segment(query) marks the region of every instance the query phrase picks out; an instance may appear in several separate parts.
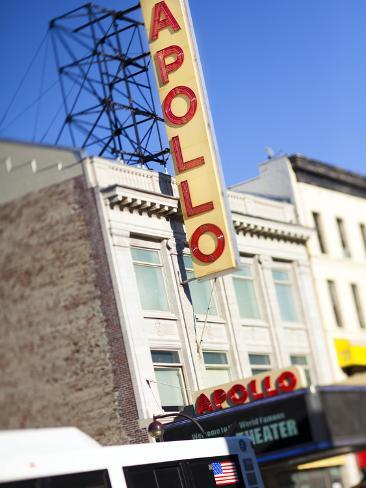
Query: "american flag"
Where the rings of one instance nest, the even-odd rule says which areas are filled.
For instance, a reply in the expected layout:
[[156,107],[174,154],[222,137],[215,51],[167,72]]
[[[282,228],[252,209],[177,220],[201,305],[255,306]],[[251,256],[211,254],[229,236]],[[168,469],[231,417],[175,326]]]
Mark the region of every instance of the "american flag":
[[212,468],[216,485],[218,486],[234,484],[238,482],[239,480],[236,467],[234,462],[230,461],[224,461],[220,462],[212,462]]

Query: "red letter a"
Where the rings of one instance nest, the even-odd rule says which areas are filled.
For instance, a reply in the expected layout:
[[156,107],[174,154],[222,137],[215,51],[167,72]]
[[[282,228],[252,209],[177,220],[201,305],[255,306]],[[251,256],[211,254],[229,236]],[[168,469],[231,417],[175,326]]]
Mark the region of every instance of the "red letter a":
[[196,404],[196,410],[198,414],[199,415],[213,411],[213,407],[210,401],[206,395],[202,393],[197,399]]
[[154,5],[153,9],[151,26],[150,33],[150,41],[153,41],[157,39],[159,34],[159,31],[165,28],[170,26],[175,32],[181,29],[178,23],[170,10],[166,4],[164,0]]

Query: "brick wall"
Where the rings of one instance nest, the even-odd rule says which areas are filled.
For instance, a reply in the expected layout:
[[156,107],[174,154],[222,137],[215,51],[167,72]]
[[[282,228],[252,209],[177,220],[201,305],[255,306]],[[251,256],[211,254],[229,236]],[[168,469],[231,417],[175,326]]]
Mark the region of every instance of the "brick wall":
[[138,428],[136,406],[102,237],[93,190],[88,190],[81,176],[31,194],[0,207],[0,320],[1,330],[0,353],[0,428],[21,428],[74,425],[104,444],[146,442],[146,433]]

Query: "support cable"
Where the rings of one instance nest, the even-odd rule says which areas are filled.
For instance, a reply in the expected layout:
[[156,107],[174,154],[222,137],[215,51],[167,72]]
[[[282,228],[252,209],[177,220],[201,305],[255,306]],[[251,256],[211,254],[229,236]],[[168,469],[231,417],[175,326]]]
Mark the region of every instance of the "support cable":
[[29,72],[33,65],[49,33],[48,29],[42,40],[25,72],[25,73],[22,78],[5,112],[0,121],[0,129],[4,122],[22,86],[29,73]]
[[[54,117],[53,117],[49,126],[43,135],[40,141],[41,144],[47,136],[57,118],[64,106],[64,102],[62,102],[56,112]],[[67,100],[69,96],[73,90],[76,84],[76,81],[75,81],[68,93],[66,94],[66,98]],[[58,81],[59,80],[55,81],[58,82]]]
[[38,103],[40,99],[46,95],[52,88],[58,84],[58,80],[55,81],[55,82],[50,85],[47,89],[24,109],[15,117],[4,127],[0,130],[0,134],[1,133],[7,129],[23,115],[29,110],[37,103]]
[[213,282],[211,292],[207,309],[203,326],[200,340],[198,344],[198,348],[197,352],[199,353],[201,352],[201,348],[204,337],[204,334],[207,323],[209,311],[211,307],[211,304],[213,296],[214,289],[217,279],[217,277],[215,277]]
[[48,48],[49,42],[49,38],[47,37],[45,48],[44,56],[41,74],[41,79],[39,91],[39,98],[37,106],[35,120],[32,139],[33,143],[35,141],[38,124],[39,117],[41,108],[41,104],[42,98],[40,97],[43,90],[45,75],[45,71],[47,59]]
[[158,401],[155,395],[150,383],[153,380],[146,379],[146,382],[152,394],[154,400],[157,405],[158,408],[161,409],[161,405]]

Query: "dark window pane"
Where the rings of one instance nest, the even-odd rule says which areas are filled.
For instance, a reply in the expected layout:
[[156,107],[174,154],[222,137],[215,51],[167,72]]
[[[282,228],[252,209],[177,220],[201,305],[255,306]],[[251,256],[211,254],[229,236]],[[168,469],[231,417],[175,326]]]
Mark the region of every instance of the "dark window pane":
[[292,366],[293,365],[297,365],[306,366],[308,365],[308,361],[306,356],[302,355],[291,355],[290,357]]
[[274,281],[283,282],[289,282],[290,280],[289,272],[280,270],[273,270],[272,273]]
[[185,255],[184,254],[183,259],[184,265],[186,270],[188,270],[192,271],[193,269],[193,264],[191,256]]
[[179,466],[170,466],[172,467],[167,467],[156,469],[155,473],[159,488],[183,488],[184,486],[182,479],[182,475]]
[[144,469],[143,466],[139,466],[132,468],[125,468],[124,470],[126,482],[128,488],[158,488],[153,471],[153,469]]
[[137,466],[130,468],[124,468],[128,488],[184,488],[182,471],[179,464],[173,464],[167,462],[168,466],[161,465]]
[[22,481],[10,482],[0,483],[1,488],[40,488],[41,486],[41,480],[37,479],[34,479],[30,480],[26,480]]
[[251,268],[249,265],[246,265],[242,263],[241,262],[239,271],[236,272],[235,271],[234,276],[251,277],[252,277],[252,273]]
[[358,319],[359,325],[361,328],[365,328],[366,326],[364,314],[358,287],[356,284],[351,284],[351,288],[354,304],[356,311]]
[[167,363],[171,364],[180,363],[179,356],[177,351],[152,350],[151,353],[152,359],[154,363]]
[[269,355],[263,354],[249,354],[249,360],[251,365],[270,365],[270,359]]
[[[208,314],[214,316],[218,315],[215,299],[214,292],[214,282],[210,281],[206,281],[200,282],[196,281],[192,281],[188,284],[190,292],[194,313],[204,315]],[[187,278],[190,279],[194,277],[193,273],[187,270]]]
[[203,352],[204,360],[205,364],[211,364],[215,365],[220,364],[226,365],[227,363],[227,358],[226,353],[222,352]]
[[141,304],[143,310],[152,310],[169,311],[169,307],[162,270],[162,267],[155,267],[139,265],[134,266],[139,293]]
[[251,368],[251,374],[254,375],[261,374],[266,372],[271,371],[268,367],[268,369],[266,368]]
[[131,251],[132,257],[134,261],[143,262],[151,264],[160,264],[160,259],[158,251],[153,250],[149,250],[137,248],[131,248]]
[[4,483],[0,483],[1,488],[109,488],[111,487],[107,470],[103,470],[101,471],[96,471],[81,473],[62,475],[15,482]]
[[250,486],[255,485],[257,485],[258,481],[255,472],[251,472],[253,473],[247,473],[247,479]]
[[343,219],[339,218],[336,219],[340,240],[342,248],[343,254],[346,257],[350,257],[351,255],[346,236]]
[[361,236],[364,248],[365,254],[366,252],[366,225],[364,224],[360,224],[360,228]]
[[290,357],[291,365],[297,365],[302,366],[306,377],[307,384],[309,387],[312,383],[312,381],[308,363],[308,359],[307,356],[303,355],[291,355]]
[[313,218],[317,234],[319,246],[322,253],[326,253],[327,251],[326,247],[323,233],[322,228],[321,221],[319,213],[313,212]]
[[293,322],[298,322],[299,318],[297,309],[294,297],[293,289],[291,285],[287,284],[275,283],[275,288],[278,302],[280,310],[281,317],[284,321]]
[[256,319],[260,319],[260,314],[253,280],[240,279],[234,277],[233,282],[240,314],[240,318]]
[[162,408],[166,411],[179,411],[185,405],[184,394],[184,387],[181,368],[167,367],[156,367],[154,369]]
[[254,471],[254,467],[253,462],[251,458],[245,458],[243,460],[245,471]]
[[341,315],[339,303],[336,288],[335,282],[331,280],[327,281],[328,286],[329,294],[334,315],[336,323],[338,327],[343,327],[342,315]]

